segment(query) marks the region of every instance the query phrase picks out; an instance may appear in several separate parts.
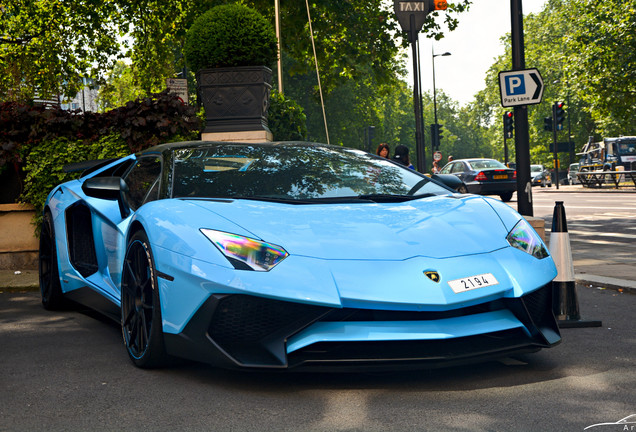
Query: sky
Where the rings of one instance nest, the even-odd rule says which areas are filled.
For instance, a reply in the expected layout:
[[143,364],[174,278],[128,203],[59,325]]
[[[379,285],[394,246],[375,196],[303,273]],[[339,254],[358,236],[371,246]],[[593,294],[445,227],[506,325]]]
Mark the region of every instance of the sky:
[[[435,87],[463,105],[471,101],[476,93],[485,87],[486,72],[498,56],[504,53],[504,47],[499,39],[511,31],[510,0],[473,0],[470,10],[459,15],[459,25],[455,31],[446,33],[445,37],[439,41],[435,41],[420,33],[419,38],[420,52],[422,93],[433,93],[432,56],[433,49],[436,54],[450,52],[451,56],[435,57]],[[523,15],[540,12],[547,0],[524,0],[522,6]],[[408,81],[412,84],[412,67],[411,50],[409,46],[409,55],[406,66],[409,72]],[[526,64],[528,68],[533,66]]]

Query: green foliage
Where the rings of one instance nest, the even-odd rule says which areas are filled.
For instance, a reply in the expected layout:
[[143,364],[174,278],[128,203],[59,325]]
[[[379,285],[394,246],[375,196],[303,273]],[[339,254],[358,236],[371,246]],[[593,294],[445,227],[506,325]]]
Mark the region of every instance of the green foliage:
[[202,124],[193,107],[182,104],[176,96],[165,91],[151,97],[128,102],[125,106],[102,114],[87,112],[71,112],[59,109],[51,109],[14,102],[0,103],[0,168],[10,162],[22,162],[24,157],[42,142],[52,138],[62,137],[70,140],[97,141],[103,136],[116,133],[124,139],[131,153],[167,141],[176,135],[191,139],[197,139]]
[[184,104],[173,94],[164,91],[151,97],[129,102],[124,106],[102,114],[108,118],[113,130],[117,131],[127,143],[131,152],[136,152],[160,143],[170,141],[171,137],[177,135],[191,139],[196,139],[201,129],[202,124],[197,116],[193,107]]
[[271,68],[277,60],[277,41],[273,27],[262,15],[252,8],[239,4],[228,4],[214,7],[195,20],[192,26],[187,32],[184,49],[185,56],[191,68],[196,71],[207,68],[246,66],[267,66]]
[[273,91],[270,98],[270,105],[268,117],[268,124],[275,141],[299,141],[306,140],[307,135],[306,116],[303,110],[294,100],[287,98],[282,94],[277,91]]
[[34,205],[36,212],[34,223],[36,227],[40,225],[44,203],[50,191],[58,184],[78,178],[81,173],[75,172],[69,173],[63,172],[63,167],[68,164],[90,160],[123,157],[129,153],[128,147],[123,139],[114,133],[100,138],[91,143],[81,140],[73,140],[66,137],[58,137],[46,139],[33,148],[26,158],[26,169],[27,173],[24,190],[20,200]]
[[78,0],[59,1],[39,0],[15,0],[2,3],[0,25],[0,100],[8,101],[31,100],[37,92],[42,97],[56,97],[60,94],[74,95],[82,86],[82,78],[88,76],[97,78],[120,52],[117,29],[120,23],[119,9],[114,1],[101,2]]
[[100,87],[99,92],[99,101],[98,103],[100,111],[107,111],[124,105],[128,102],[142,97],[144,93],[140,86],[136,84],[132,68],[121,61],[117,61],[113,67],[107,75],[105,84]]
[[[571,138],[578,152],[589,136],[603,137],[636,134],[636,41],[636,9],[619,0],[600,2],[589,0],[549,0],[541,13],[525,17],[524,22],[525,67],[535,67],[540,70],[545,85],[542,104],[528,106],[530,149],[532,163],[541,163],[549,167],[553,167],[553,156],[548,149],[553,135],[543,130],[543,118],[551,115],[551,105],[557,101],[565,101],[567,118],[564,130],[558,133],[557,141],[568,141],[567,130],[571,127]],[[476,95],[475,106],[476,112],[481,113],[481,126],[486,128],[489,144],[503,160],[503,141],[501,115],[506,109],[501,108],[497,72],[511,69],[510,34],[503,39],[507,47],[506,53],[500,56],[491,67],[486,78],[487,87]],[[561,155],[561,166],[577,161]]]

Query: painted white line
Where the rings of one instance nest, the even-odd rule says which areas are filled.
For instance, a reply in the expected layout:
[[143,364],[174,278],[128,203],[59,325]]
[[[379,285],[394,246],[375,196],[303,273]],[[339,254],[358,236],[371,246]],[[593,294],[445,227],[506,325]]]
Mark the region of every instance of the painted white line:
[[603,232],[595,232],[575,230],[568,230],[569,233],[572,234],[587,236],[611,237],[625,239],[636,239],[636,235],[630,234],[621,233]]

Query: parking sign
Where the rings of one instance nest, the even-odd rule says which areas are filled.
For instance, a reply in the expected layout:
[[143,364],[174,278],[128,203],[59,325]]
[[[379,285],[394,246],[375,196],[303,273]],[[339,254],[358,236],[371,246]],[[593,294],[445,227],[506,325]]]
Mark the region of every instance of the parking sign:
[[507,107],[523,105],[537,104],[541,102],[543,91],[543,82],[540,74],[537,69],[526,69],[528,70],[509,71],[499,72],[499,82],[502,106]]

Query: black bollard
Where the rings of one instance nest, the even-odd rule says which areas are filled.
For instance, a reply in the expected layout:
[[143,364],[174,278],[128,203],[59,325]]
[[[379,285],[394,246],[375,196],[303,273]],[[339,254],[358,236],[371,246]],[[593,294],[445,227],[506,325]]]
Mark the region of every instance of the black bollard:
[[553,289],[553,310],[560,328],[591,327],[598,327],[602,325],[601,321],[591,320],[582,320],[580,315],[571,250],[563,201],[556,201],[553,215],[549,246],[550,253],[556,265],[558,273],[552,283]]

